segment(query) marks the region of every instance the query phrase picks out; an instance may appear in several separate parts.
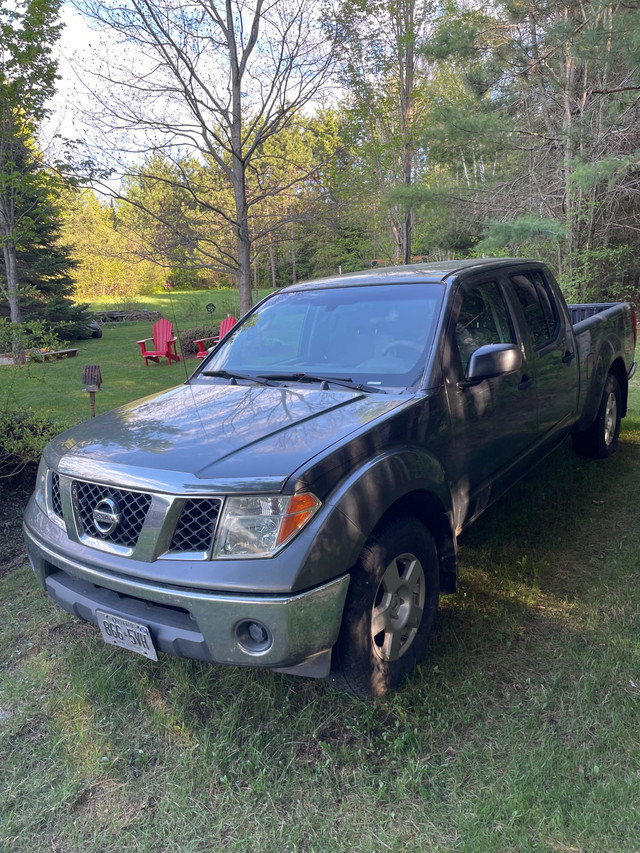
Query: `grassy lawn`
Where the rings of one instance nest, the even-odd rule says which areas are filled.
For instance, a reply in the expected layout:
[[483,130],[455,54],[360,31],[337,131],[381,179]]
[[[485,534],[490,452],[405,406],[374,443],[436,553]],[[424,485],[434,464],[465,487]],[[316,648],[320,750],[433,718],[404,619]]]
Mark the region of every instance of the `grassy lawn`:
[[[635,379],[618,455],[604,463],[578,460],[567,443],[475,524],[461,539],[461,590],[442,599],[434,642],[416,677],[395,695],[369,703],[338,693],[327,684],[274,673],[218,667],[161,656],[157,664],[102,644],[96,629],[65,615],[39,591],[26,564],[0,578],[0,850],[56,853],[250,851],[311,853],[409,851],[485,853],[636,853],[640,848],[640,541],[640,382]],[[144,329],[113,326],[101,341],[87,341],[76,363],[106,363],[107,347],[122,354],[122,375],[105,370],[99,408],[114,404],[111,393],[140,395],[183,379],[182,365],[145,367],[123,352]],[[74,368],[73,361],[28,369],[34,403],[59,408],[51,376]],[[71,391],[62,403],[86,418],[87,396]],[[64,377],[59,379],[57,396],[67,395]]]

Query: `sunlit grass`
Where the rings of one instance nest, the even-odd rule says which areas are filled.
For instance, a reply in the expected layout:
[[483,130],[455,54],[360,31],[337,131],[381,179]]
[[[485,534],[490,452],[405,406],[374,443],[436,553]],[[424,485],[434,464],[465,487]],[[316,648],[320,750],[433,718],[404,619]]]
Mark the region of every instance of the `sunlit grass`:
[[640,834],[640,591],[637,580],[640,557],[640,387],[636,381],[618,455],[604,462],[584,462],[566,444],[464,534],[460,543],[460,593],[443,598],[433,643],[415,678],[395,694],[370,704],[336,692],[327,684],[268,672],[219,667],[162,656],[156,664],[103,644],[94,628],[70,618],[39,592],[26,566],[0,579],[0,850],[15,851],[232,851],[398,851],[497,853],[638,853]]
[[[103,325],[103,338],[75,342],[78,352],[77,357],[42,363],[30,363],[22,367],[0,365],[0,409],[14,410],[19,408],[45,412],[63,426],[70,426],[90,417],[89,394],[82,389],[83,365],[100,365],[103,384],[96,396],[96,409],[98,413],[184,382],[196,366],[194,358],[169,365],[166,359],[145,366],[136,341],[152,336],[152,321],[111,323]],[[141,297],[130,307],[158,311],[171,320],[177,332],[218,322],[229,313],[238,316],[236,290],[170,292]],[[212,301],[215,305],[215,314],[209,314],[205,308]],[[261,298],[269,291],[260,291]]]

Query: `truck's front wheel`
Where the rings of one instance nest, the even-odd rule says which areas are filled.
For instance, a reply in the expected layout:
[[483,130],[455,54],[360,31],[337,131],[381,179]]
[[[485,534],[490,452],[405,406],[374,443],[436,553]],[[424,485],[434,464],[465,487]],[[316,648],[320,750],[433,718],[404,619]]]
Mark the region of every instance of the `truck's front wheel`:
[[583,456],[602,459],[611,456],[617,448],[621,422],[622,400],[619,383],[615,376],[609,374],[606,381],[601,401],[595,421],[587,431],[575,434],[573,438],[574,447],[579,454]]
[[352,573],[340,635],[333,654],[331,679],[336,686],[360,696],[380,696],[397,686],[412,672],[425,649],[432,629],[439,596],[439,568],[437,551],[431,534],[416,518],[395,516],[382,521],[369,538]]

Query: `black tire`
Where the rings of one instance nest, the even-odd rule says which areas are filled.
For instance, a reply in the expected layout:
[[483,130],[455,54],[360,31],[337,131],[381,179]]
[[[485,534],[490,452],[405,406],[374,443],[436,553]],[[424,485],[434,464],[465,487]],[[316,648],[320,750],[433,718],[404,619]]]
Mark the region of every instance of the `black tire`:
[[621,423],[622,399],[619,383],[615,376],[608,374],[596,419],[588,430],[573,435],[573,446],[578,454],[585,457],[602,459],[607,458],[613,454],[617,448]]
[[439,599],[439,561],[434,541],[427,528],[414,517],[392,516],[380,523],[368,539],[352,572],[340,634],[333,652],[331,680],[336,687],[362,697],[381,696],[400,685],[413,670],[425,651],[432,629]]

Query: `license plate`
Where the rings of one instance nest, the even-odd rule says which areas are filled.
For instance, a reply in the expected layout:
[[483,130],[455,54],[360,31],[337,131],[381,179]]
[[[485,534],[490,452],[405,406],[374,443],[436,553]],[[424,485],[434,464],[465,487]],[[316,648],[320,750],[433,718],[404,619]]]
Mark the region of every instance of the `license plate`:
[[147,626],[125,619],[103,611],[97,610],[96,615],[103,639],[106,643],[122,647],[143,655],[148,658],[157,661],[157,654]]

